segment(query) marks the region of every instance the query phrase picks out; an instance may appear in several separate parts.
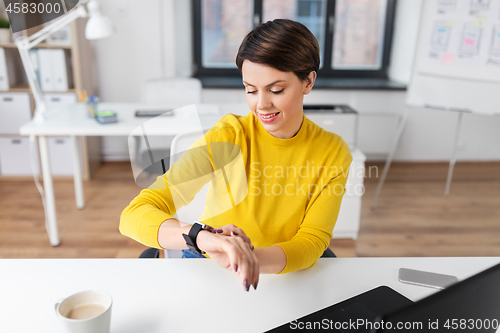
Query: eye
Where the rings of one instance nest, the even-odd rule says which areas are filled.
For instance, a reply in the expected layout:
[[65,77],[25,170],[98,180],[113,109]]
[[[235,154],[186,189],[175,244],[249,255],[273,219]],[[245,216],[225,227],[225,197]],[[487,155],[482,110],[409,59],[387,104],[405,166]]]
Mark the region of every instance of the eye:
[[252,94],[256,92],[257,91],[247,91],[247,94]]
[[278,91],[270,91],[274,94],[281,94],[279,93],[283,92],[284,89],[282,89]]

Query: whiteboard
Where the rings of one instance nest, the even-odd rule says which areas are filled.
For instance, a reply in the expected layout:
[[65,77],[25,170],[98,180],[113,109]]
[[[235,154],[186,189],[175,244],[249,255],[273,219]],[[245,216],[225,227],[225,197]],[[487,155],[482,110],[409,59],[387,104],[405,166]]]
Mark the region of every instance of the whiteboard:
[[419,36],[416,49],[412,77],[408,89],[407,103],[411,105],[496,115],[500,115],[500,0],[425,0],[422,9]]

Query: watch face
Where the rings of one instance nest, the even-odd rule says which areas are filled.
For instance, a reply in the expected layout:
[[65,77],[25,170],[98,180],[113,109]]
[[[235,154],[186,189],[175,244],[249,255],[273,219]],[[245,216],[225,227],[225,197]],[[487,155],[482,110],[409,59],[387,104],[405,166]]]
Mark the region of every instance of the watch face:
[[195,221],[194,223],[198,224],[203,228],[201,229],[206,230],[212,232],[212,231],[214,228],[206,224],[202,223],[198,221]]

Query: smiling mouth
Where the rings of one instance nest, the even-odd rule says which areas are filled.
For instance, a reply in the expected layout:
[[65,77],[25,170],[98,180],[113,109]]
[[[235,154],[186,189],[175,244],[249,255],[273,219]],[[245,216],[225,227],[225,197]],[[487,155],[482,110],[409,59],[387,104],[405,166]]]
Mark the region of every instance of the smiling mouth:
[[261,114],[260,116],[264,119],[269,119],[279,114],[281,112],[277,112],[275,113],[263,115]]

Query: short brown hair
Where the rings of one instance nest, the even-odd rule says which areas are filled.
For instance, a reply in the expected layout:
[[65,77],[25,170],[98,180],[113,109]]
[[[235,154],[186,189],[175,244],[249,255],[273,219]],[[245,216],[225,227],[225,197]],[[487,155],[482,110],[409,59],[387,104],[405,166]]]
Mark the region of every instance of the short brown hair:
[[256,63],[267,65],[284,72],[293,72],[301,81],[305,80],[311,71],[318,71],[320,63],[319,49],[319,45],[314,35],[302,24],[293,20],[283,19],[276,19],[261,24],[248,33],[240,45],[236,59],[236,64],[241,73],[243,62],[246,60]]

